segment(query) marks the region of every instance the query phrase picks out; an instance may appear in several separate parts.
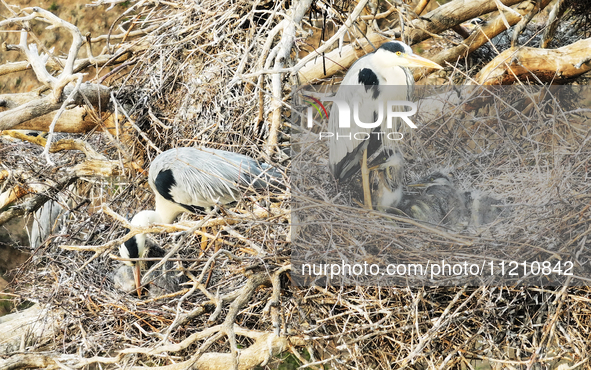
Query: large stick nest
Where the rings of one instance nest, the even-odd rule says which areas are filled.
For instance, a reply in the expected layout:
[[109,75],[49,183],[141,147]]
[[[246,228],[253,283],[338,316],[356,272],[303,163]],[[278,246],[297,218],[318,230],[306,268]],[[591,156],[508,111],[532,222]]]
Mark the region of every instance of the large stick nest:
[[[126,28],[157,26],[147,35],[131,42],[150,44],[146,52],[137,55],[128,68],[111,75],[114,94],[136,126],[120,126],[120,138],[96,132],[81,137],[111,159],[136,163],[136,167],[146,169],[150,160],[170,147],[199,145],[239,152],[276,166],[285,173],[284,186],[258,198],[249,197],[227,212],[231,221],[205,230],[216,239],[179,234],[180,228],[150,235],[165,248],[179,247],[175,256],[194,277],[181,293],[153,299],[141,299],[114,288],[113,272],[122,263],[111,258],[117,247],[108,243],[126,234],[124,223],[108,210],[128,218],[140,210],[153,208],[153,197],[142,171],[125,170],[119,177],[79,179],[77,189],[68,189],[53,197],[67,209],[56,236],[34,251],[34,257],[11,275],[17,303],[38,302],[64,314],[50,340],[24,340],[26,352],[45,352],[71,367],[132,366],[186,368],[196,363],[204,368],[227,368],[234,362],[223,357],[241,348],[241,361],[249,357],[272,368],[285,359],[269,355],[288,351],[300,363],[311,363],[312,368],[418,368],[461,368],[477,361],[523,369],[535,361],[550,369],[563,362],[589,367],[590,288],[586,287],[543,288],[501,287],[469,287],[457,288],[295,287],[290,284],[289,157],[281,150],[269,155],[263,149],[269,137],[270,76],[250,78],[246,83],[235,77],[261,70],[270,54],[264,42],[289,9],[291,2],[209,1],[152,4],[121,20]],[[517,127],[460,126],[425,127],[404,150],[413,159],[407,175],[409,181],[437,166],[452,166],[463,187],[481,188],[496,196],[537,206],[535,220],[526,206],[510,216],[514,226],[500,225],[498,231],[507,238],[518,235],[523,258],[533,251],[525,245],[551,243],[544,248],[555,251],[565,244],[582,249],[589,248],[590,206],[587,164],[591,162],[590,143],[587,132],[559,119],[555,126]],[[53,157],[57,165],[51,168],[34,159],[41,151],[28,143],[3,146],[2,163],[11,168],[22,168],[35,175],[25,181],[60,181],[69,174],[64,169],[80,162],[82,155],[60,154]],[[440,258],[451,243],[421,227],[400,223],[409,239],[405,243],[441,241],[432,258]],[[457,153],[463,142],[488,147],[499,137],[512,138],[514,146],[476,155],[476,150]],[[378,222],[359,209],[334,210],[333,217]],[[487,254],[504,242],[490,242],[490,234],[468,236]],[[340,25],[355,3],[331,7]],[[285,127],[279,134],[279,149],[288,148],[290,132]],[[256,217],[255,201],[263,209],[275,209],[271,216]],[[184,214],[179,220],[191,228],[200,217]],[[534,148],[542,136],[555,144]],[[284,78],[282,95],[286,101],[291,91]],[[3,186],[12,186],[23,180],[14,176]],[[20,348],[10,348],[8,355],[19,354]],[[251,355],[247,350],[256,348],[260,354]],[[42,366],[59,367],[51,360]],[[351,238],[360,230],[350,229]]]

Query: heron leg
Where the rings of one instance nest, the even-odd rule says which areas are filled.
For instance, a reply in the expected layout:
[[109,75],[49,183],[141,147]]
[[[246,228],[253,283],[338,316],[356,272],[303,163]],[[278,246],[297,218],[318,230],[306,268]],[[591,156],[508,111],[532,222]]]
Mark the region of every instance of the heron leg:
[[362,188],[363,187],[364,198],[365,208],[370,210],[373,209],[372,206],[369,178],[369,171],[367,163],[367,148],[363,152],[363,156],[361,162]]

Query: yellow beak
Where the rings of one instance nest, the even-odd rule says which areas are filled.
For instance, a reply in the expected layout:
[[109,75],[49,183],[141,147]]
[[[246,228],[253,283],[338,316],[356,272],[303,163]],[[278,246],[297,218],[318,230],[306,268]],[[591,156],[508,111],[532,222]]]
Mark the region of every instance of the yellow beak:
[[141,279],[140,266],[138,261],[136,261],[133,272],[134,272],[134,277],[136,288],[136,292],[137,290],[138,297],[141,297]]
[[405,67],[424,67],[438,69],[443,69],[443,67],[436,63],[415,54],[406,54],[402,57],[405,59],[406,63]]

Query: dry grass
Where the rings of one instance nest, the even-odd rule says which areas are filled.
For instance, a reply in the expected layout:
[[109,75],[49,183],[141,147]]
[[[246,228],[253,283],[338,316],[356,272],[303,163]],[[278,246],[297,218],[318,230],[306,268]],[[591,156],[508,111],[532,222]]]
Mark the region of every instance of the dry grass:
[[[174,232],[151,234],[165,248],[180,247],[175,256],[195,277],[182,293],[160,299],[141,299],[114,289],[111,273],[121,264],[108,255],[117,253],[116,244],[95,255],[91,252],[126,234],[123,224],[100,210],[103,204],[128,219],[139,210],[153,208],[153,197],[142,173],[127,170],[120,177],[80,179],[76,191],[64,192],[74,200],[56,236],[36,251],[30,261],[11,275],[17,303],[41,302],[66,313],[60,324],[61,331],[48,340],[27,342],[27,352],[49,352],[57,357],[68,354],[67,366],[92,368],[96,362],[111,367],[186,365],[198,360],[202,352],[219,354],[247,348],[257,342],[256,332],[277,333],[292,340],[282,348],[312,368],[357,369],[424,368],[474,368],[479,360],[500,368],[555,368],[562,361],[588,369],[591,290],[587,286],[547,287],[466,286],[462,287],[297,287],[290,285],[289,195],[290,159],[283,151],[267,157],[263,149],[269,134],[270,79],[266,76],[233,81],[235,76],[260,71],[272,51],[264,47],[271,31],[286,10],[288,2],[260,3],[254,13],[251,1],[221,2],[210,1],[166,3],[140,8],[133,27],[158,27],[147,36],[130,42],[150,42],[148,51],[135,57],[128,70],[113,73],[106,82],[114,86],[115,95],[134,122],[135,128],[128,126],[120,141],[98,132],[84,137],[96,150],[114,160],[144,162],[143,169],[160,152],[172,147],[200,145],[239,152],[278,166],[286,175],[285,188],[274,189],[257,201],[264,207],[274,207],[277,217],[239,217],[233,212],[252,212],[252,197],[230,210],[225,232],[213,227],[204,252],[201,237]],[[387,256],[393,261],[412,257],[420,249],[434,260],[465,250],[461,243],[471,243],[469,252],[507,260],[511,256],[574,259],[588,271],[590,216],[589,166],[591,154],[587,123],[565,120],[540,104],[542,115],[531,114],[528,122],[501,110],[507,116],[496,126],[488,122],[426,124],[403,147],[408,160],[407,181],[438,167],[450,167],[463,188],[479,188],[520,206],[504,221],[487,230],[452,232],[401,220],[386,219],[350,206],[351,197],[344,193],[336,200],[343,207],[325,207],[324,220],[355,220],[338,237],[351,247],[326,251],[326,239],[311,237],[304,251],[338,258],[376,260]],[[27,181],[54,182],[69,176],[66,169],[83,160],[80,153],[54,154],[57,167],[47,168],[38,158],[39,148],[20,143],[2,145],[2,165],[27,170]],[[304,171],[310,184],[331,181],[320,159]],[[339,192],[336,186],[315,189],[314,199],[333,199]],[[366,244],[360,237],[368,229],[382,229],[381,238]],[[278,140],[281,150],[289,147],[290,132],[285,127]],[[62,249],[63,245],[89,246],[88,252]],[[313,153],[317,159],[326,155],[326,148],[317,144]],[[328,224],[315,220],[313,227],[325,231]],[[22,181],[15,177],[2,184],[10,187]],[[253,243],[265,250],[264,255],[253,253]],[[283,94],[286,101],[290,91],[286,76]],[[281,361],[272,357],[266,367],[273,368]],[[181,222],[200,218],[185,214]],[[491,109],[485,113],[493,117],[499,111]]]

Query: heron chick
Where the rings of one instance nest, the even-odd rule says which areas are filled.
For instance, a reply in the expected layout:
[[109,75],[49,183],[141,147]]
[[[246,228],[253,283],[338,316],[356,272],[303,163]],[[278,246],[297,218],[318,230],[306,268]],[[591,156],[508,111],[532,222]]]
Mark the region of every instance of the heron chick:
[[509,208],[503,208],[504,205],[502,201],[485,194],[479,190],[465,191],[467,208],[470,213],[470,222],[472,226],[478,227],[493,222],[500,217],[506,216],[509,211]]
[[[424,192],[417,198],[421,200],[419,209],[425,213],[424,218],[428,218],[430,222],[437,224],[444,224],[452,226],[467,226],[468,219],[468,215],[463,192],[459,190],[449,177],[439,172],[434,172],[408,185],[410,187],[418,187],[425,188]],[[408,210],[412,213],[417,213],[417,210]]]

